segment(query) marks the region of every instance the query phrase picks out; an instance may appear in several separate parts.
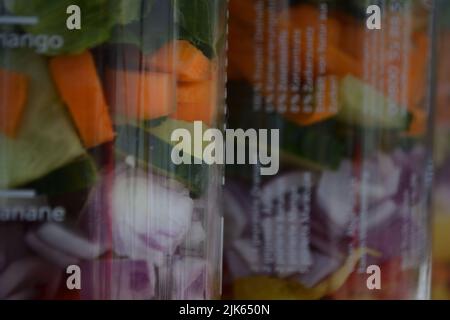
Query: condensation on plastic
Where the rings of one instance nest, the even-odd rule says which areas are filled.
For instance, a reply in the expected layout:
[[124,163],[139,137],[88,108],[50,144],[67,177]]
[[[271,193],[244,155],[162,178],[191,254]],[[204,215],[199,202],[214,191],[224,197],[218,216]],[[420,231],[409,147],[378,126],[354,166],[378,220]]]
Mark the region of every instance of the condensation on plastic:
[[[201,129],[223,126],[225,63],[226,1],[218,0],[113,0],[109,1],[87,0],[64,1],[58,0],[0,0],[0,299],[214,299],[220,296],[222,215],[219,205],[223,171],[219,165],[189,164],[176,165],[170,157],[176,143],[171,136],[176,128],[193,135],[196,120]],[[190,158],[202,156],[196,151],[189,153]],[[77,20],[77,10],[78,5],[82,20]],[[191,143],[203,137],[192,136]]]
[[448,173],[450,166],[450,119],[449,115],[450,95],[450,26],[449,22],[450,12],[450,3],[446,1],[440,1],[438,5],[437,23],[438,29],[437,72],[435,130],[434,144],[435,166],[435,176],[433,190],[433,207],[434,211],[433,224],[433,268],[432,299],[446,300],[450,299],[450,251],[448,247],[450,226],[450,208],[449,204],[450,194],[450,177]]
[[[260,176],[259,166],[228,166],[227,171],[225,222],[225,297],[241,299],[401,299],[427,298],[429,294],[429,220],[429,206],[431,175],[431,100],[433,24],[433,1],[344,1],[230,0],[228,108],[231,128],[280,129],[280,172],[274,176]],[[371,3],[381,7],[381,30],[367,28],[366,10]]]

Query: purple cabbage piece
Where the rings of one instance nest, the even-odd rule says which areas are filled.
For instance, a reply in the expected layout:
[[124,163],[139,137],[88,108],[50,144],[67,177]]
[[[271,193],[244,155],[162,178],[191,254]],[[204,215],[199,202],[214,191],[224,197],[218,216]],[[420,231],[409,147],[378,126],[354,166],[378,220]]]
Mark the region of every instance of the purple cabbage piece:
[[120,300],[146,300],[154,298],[155,294],[155,290],[156,278],[153,264],[143,260],[115,259],[113,260],[102,260],[85,262],[82,266],[82,281],[81,298],[87,300],[97,300],[101,299]]
[[399,208],[397,212],[381,223],[372,226],[368,229],[367,234],[366,243],[368,247],[381,253],[381,257],[375,257],[369,256],[368,263],[379,263],[397,257],[404,257],[415,263],[422,253],[426,245],[425,229],[421,227],[409,211],[403,213]]

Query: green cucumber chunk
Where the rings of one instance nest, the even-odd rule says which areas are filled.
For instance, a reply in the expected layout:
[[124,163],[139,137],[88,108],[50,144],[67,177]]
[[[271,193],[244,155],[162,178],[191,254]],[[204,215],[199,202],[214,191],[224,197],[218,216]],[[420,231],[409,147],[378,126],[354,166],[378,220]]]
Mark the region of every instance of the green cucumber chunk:
[[34,190],[39,194],[50,196],[53,196],[85,190],[93,186],[98,180],[97,168],[92,158],[86,155],[63,167],[52,172],[46,176],[30,184],[29,187]]
[[29,79],[28,96],[18,135],[14,140],[0,133],[0,188],[5,189],[18,187],[36,180],[64,166],[85,154],[85,151],[65,107],[61,101],[54,86],[53,81],[49,73],[46,59],[26,50],[5,50],[0,59],[0,67],[14,70],[27,75]]
[[171,155],[174,148],[179,142],[171,142],[171,135],[174,130],[180,128],[186,129],[191,133],[191,137],[194,137],[194,124],[187,122],[169,119],[159,126],[148,129],[127,125],[121,126],[117,128],[116,151],[121,155],[135,157],[138,165],[147,168],[151,168],[156,172],[170,178],[172,178],[184,184],[190,190],[193,195],[198,196],[204,192],[208,183],[209,171],[209,166],[206,164],[195,164],[195,158],[202,159],[202,155],[198,154],[191,154],[191,164],[183,164],[177,165],[173,163]]
[[339,96],[340,111],[337,118],[342,123],[364,127],[377,127],[387,129],[407,130],[411,121],[411,114],[407,111],[406,107],[402,107],[370,85],[352,76],[347,76],[341,80]]
[[[229,114],[229,128],[237,129],[241,128],[245,130],[253,128],[257,130],[262,129],[278,129],[280,134],[280,158],[282,165],[298,165],[314,171],[329,170],[337,169],[342,159],[345,155],[345,144],[337,133],[339,124],[333,118],[326,121],[308,126],[299,126],[295,123],[288,120],[280,114],[275,112],[253,111],[253,100],[254,92],[250,85],[240,82],[228,83],[229,100],[228,104],[232,109]],[[236,173],[240,171],[240,166],[227,166],[227,172]],[[243,174],[249,169],[244,167],[241,171]]]

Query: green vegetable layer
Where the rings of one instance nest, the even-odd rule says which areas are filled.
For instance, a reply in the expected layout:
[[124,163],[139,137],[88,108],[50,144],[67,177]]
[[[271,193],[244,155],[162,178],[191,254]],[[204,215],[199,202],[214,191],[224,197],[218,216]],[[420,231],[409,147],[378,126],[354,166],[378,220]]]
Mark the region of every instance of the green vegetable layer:
[[[71,53],[78,53],[103,43],[110,39],[113,27],[117,24],[126,24],[138,19],[150,9],[153,0],[44,0],[16,0],[9,3],[8,9],[17,15],[36,16],[39,20],[38,24],[25,27],[25,31],[37,35],[45,35],[50,36],[55,35],[62,36],[64,43],[60,48],[49,48],[44,54],[51,55],[55,55]],[[67,19],[71,16],[67,12],[67,8],[72,5],[76,5],[80,8],[81,14],[81,30],[69,30],[66,25]]]
[[23,73],[29,77],[29,84],[27,102],[17,138],[12,139],[0,134],[0,188],[14,188],[38,179],[84,155],[85,151],[68,114],[58,95],[48,70],[47,60],[27,50],[10,50],[3,53],[0,59],[0,67],[10,69]]

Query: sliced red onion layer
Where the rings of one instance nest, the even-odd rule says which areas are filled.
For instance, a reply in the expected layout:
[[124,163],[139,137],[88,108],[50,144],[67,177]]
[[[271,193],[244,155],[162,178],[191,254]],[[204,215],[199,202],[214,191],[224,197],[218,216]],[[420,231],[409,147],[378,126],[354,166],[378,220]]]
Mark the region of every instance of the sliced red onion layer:
[[233,226],[225,228],[224,233],[224,237],[225,243],[230,243],[243,235],[245,229],[250,221],[251,211],[251,199],[249,189],[240,183],[232,181],[228,181],[224,193],[224,218],[226,226]]
[[378,225],[369,229],[367,233],[366,244],[368,248],[375,250],[381,253],[381,257],[368,257],[368,263],[384,261],[398,257],[404,257],[414,262],[422,254],[426,244],[426,238],[424,234],[424,230],[420,228],[418,223],[413,220],[412,217],[403,217],[399,214],[398,214]]
[[[227,189],[233,192],[226,203],[226,218],[231,216],[227,222],[228,228],[234,228],[226,244],[225,254],[227,267],[233,278],[245,277],[257,273],[293,277],[307,287],[312,288],[338,269],[344,261],[351,244],[375,250],[381,253],[381,257],[367,256],[367,263],[379,263],[392,258],[405,257],[411,261],[417,260],[423,250],[425,236],[418,227],[421,223],[419,213],[425,208],[418,208],[416,212],[412,206],[421,204],[424,172],[424,155],[423,148],[416,148],[409,152],[398,150],[393,154],[379,153],[370,158],[366,158],[361,167],[354,166],[352,161],[344,160],[337,171],[326,171],[322,173],[318,184],[312,183],[309,219],[302,217],[302,225],[307,227],[299,230],[296,234],[303,235],[308,239],[306,247],[310,255],[303,259],[291,259],[298,268],[295,274],[277,271],[292,255],[289,244],[288,230],[292,225],[292,218],[302,215],[300,210],[291,212],[290,197],[295,189],[303,187],[304,174],[296,172],[276,177],[264,185],[260,196],[267,209],[256,222],[258,226],[251,226],[251,214],[239,214],[244,206],[251,207],[250,187],[240,189],[236,187]],[[256,228],[261,245],[253,249],[250,239]],[[366,205],[365,219],[361,220],[362,204]],[[407,199],[411,199],[406,209],[404,205]],[[412,187],[413,182],[417,184],[415,193]],[[364,240],[364,244],[355,243],[359,240]],[[270,255],[265,256],[267,247]],[[239,209],[229,210],[234,207]]]
[[35,286],[42,284],[46,284],[51,281],[52,278],[57,277],[60,271],[49,264],[38,258],[29,256],[20,260],[18,260],[10,264],[0,275],[0,299],[4,299],[9,296],[26,288],[35,288]]
[[208,286],[212,286],[209,282],[209,276],[208,265],[206,261],[202,259],[190,257],[184,257],[174,261],[172,272],[172,281],[173,291],[172,298],[176,300],[202,300],[211,298],[211,291]]
[[367,224],[365,227],[368,229],[376,228],[378,226],[390,220],[392,220],[395,215],[399,213],[400,208],[397,205],[393,200],[387,200],[369,209],[367,215]]
[[123,258],[129,258],[135,260],[146,260],[150,261],[157,266],[162,266],[164,263],[164,258],[166,254],[164,252],[155,250],[145,244],[131,228],[122,224],[121,226],[116,226],[113,232],[113,236],[114,250],[115,254]]
[[118,173],[115,179],[112,196],[113,226],[113,237],[119,237],[122,242],[131,238],[129,232],[135,234],[145,245],[154,250],[169,254],[173,254],[186,235],[190,227],[193,211],[193,201],[185,189],[168,181],[139,170],[125,170]]
[[[363,197],[366,204],[370,207],[381,202],[388,200],[397,194],[400,186],[400,179],[402,171],[401,167],[397,166],[391,157],[385,154],[379,153],[371,159],[367,160],[363,163],[361,177],[355,177],[354,169],[350,161],[344,161],[336,172],[327,171],[322,174],[317,192],[317,200],[319,205],[327,216],[331,223],[336,225],[337,228],[344,229],[348,226],[351,221],[354,214],[355,203]],[[361,195],[356,194],[354,190],[359,190]]]
[[416,145],[410,152],[406,152],[401,149],[400,148],[394,151],[392,158],[396,165],[404,169],[409,169],[415,171],[424,166],[424,162],[426,158],[426,151],[424,147],[420,145]]
[[57,250],[60,250],[68,255],[87,260],[94,259],[106,252],[106,249],[99,244],[92,243],[68,230],[62,226],[52,223],[46,223],[37,229],[36,234],[43,242]]
[[365,172],[362,174],[368,176],[364,186],[359,186],[361,189],[366,191],[364,196],[367,197],[367,203],[372,204],[378,202],[393,196],[398,192],[399,185],[402,168],[396,165],[391,156],[379,152],[373,159],[370,159],[364,163],[364,167]]
[[112,249],[111,227],[111,206],[113,177],[114,177],[116,171],[124,171],[121,165],[114,171],[109,169],[101,171],[100,177],[95,187],[91,191],[85,206],[80,215],[78,222],[80,229],[83,230],[83,235],[91,242],[100,244],[101,247],[109,250]]
[[64,252],[56,249],[48,245],[39,238],[38,238],[34,232],[29,232],[26,236],[25,240],[29,247],[38,255],[60,267],[65,268],[71,265],[78,264],[79,260],[78,258],[68,255]]
[[203,244],[206,239],[206,234],[202,224],[200,221],[194,221],[196,222],[192,222],[192,224],[185,239],[181,245],[182,248],[188,250],[199,250],[201,245]]
[[156,281],[155,272],[153,265],[144,260],[115,259],[113,260],[108,260],[90,261],[83,264],[82,269],[83,276],[82,281],[81,298],[92,300],[106,299],[115,300],[145,300],[152,299],[155,294],[155,285]]
[[299,227],[294,229],[295,233],[291,231],[292,223],[288,221],[277,221],[277,217],[263,218],[261,225],[264,242],[261,248],[263,256],[267,256],[271,263],[265,262],[266,267],[270,265],[271,267],[278,276],[283,277],[308,270],[312,263],[312,258],[310,248],[310,240],[307,231],[301,229],[299,222]]
[[349,224],[353,215],[352,186],[352,166],[351,162],[346,160],[347,161],[343,161],[338,171],[327,171],[322,174],[317,191],[317,198],[318,204],[325,214],[327,219],[333,223],[338,229],[345,229]]

